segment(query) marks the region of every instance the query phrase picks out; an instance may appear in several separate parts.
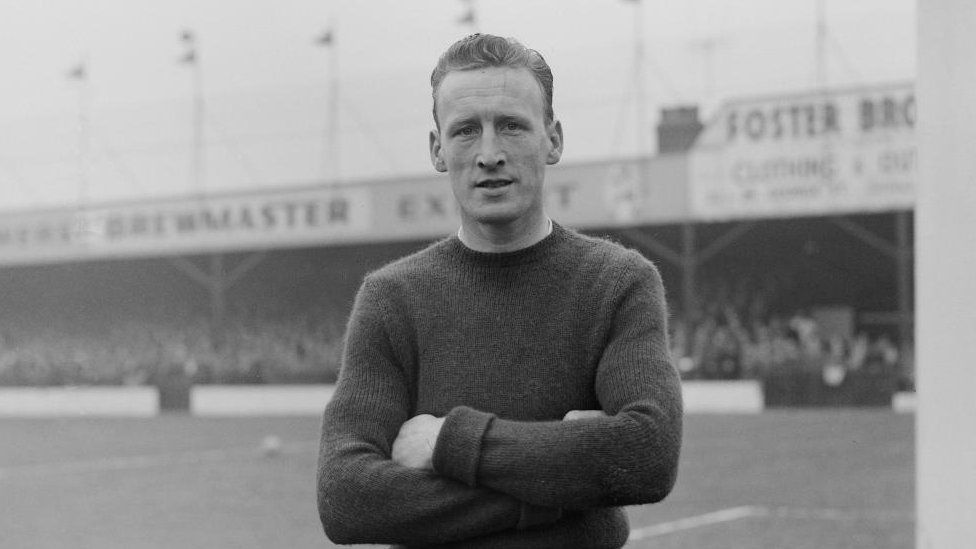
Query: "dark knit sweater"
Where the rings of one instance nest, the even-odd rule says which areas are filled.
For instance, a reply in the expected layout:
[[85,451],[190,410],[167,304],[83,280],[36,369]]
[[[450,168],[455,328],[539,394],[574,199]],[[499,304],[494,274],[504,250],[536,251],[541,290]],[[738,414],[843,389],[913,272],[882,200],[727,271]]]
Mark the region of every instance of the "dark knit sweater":
[[[639,254],[600,239],[580,235],[557,225],[545,240],[520,251],[493,254],[471,251],[453,236],[366,276],[347,327],[344,360],[335,394],[325,411],[318,469],[318,500],[320,516],[328,536],[337,543],[389,543],[412,547],[519,548],[615,548],[624,545],[628,535],[627,519],[620,506],[656,502],[667,496],[675,481],[681,437],[682,408],[678,375],[669,361],[664,291],[656,268]],[[434,472],[409,469],[391,461],[391,448],[400,427],[410,417],[424,413],[446,418],[433,454]],[[603,410],[608,417],[561,421],[567,410]]]

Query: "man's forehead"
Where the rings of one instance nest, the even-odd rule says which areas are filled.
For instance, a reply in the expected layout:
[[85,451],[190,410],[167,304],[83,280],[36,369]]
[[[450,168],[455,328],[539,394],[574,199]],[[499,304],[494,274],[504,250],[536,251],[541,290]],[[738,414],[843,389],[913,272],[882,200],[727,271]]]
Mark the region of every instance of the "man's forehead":
[[447,73],[438,88],[437,99],[439,106],[456,101],[475,100],[480,97],[504,96],[519,101],[528,101],[539,104],[540,109],[544,107],[544,95],[541,85],[529,69],[525,68],[499,67],[482,68],[452,71]]

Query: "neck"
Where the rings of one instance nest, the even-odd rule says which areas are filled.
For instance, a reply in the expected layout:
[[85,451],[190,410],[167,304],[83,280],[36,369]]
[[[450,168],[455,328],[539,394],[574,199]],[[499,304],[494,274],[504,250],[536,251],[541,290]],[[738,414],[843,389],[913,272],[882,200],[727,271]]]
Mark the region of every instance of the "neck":
[[514,224],[497,225],[462,221],[462,225],[458,232],[458,237],[464,245],[471,249],[479,252],[498,253],[515,251],[529,247],[542,240],[552,232],[552,222],[550,218],[543,214],[539,219],[522,225]]

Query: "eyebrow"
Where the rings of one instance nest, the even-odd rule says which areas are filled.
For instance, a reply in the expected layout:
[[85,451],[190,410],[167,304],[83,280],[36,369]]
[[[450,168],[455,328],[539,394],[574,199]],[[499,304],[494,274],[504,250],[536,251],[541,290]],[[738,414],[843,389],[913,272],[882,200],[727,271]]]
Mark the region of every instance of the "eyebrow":
[[500,121],[503,123],[513,121],[526,126],[532,126],[532,121],[531,117],[524,116],[519,114],[508,114],[500,117]]
[[446,127],[447,133],[452,133],[459,128],[467,125],[474,124],[480,124],[480,118],[476,116],[472,115],[471,116],[467,116],[451,121]]

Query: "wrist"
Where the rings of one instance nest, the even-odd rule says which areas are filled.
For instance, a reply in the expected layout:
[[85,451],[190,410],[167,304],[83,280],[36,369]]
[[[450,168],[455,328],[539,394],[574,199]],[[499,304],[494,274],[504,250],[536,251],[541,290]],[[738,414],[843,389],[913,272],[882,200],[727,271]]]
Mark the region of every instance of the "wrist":
[[444,417],[433,449],[432,462],[433,470],[437,473],[459,481],[469,486],[475,486],[481,452],[482,440],[494,416],[488,413],[478,411],[471,408],[461,406],[455,408]]

